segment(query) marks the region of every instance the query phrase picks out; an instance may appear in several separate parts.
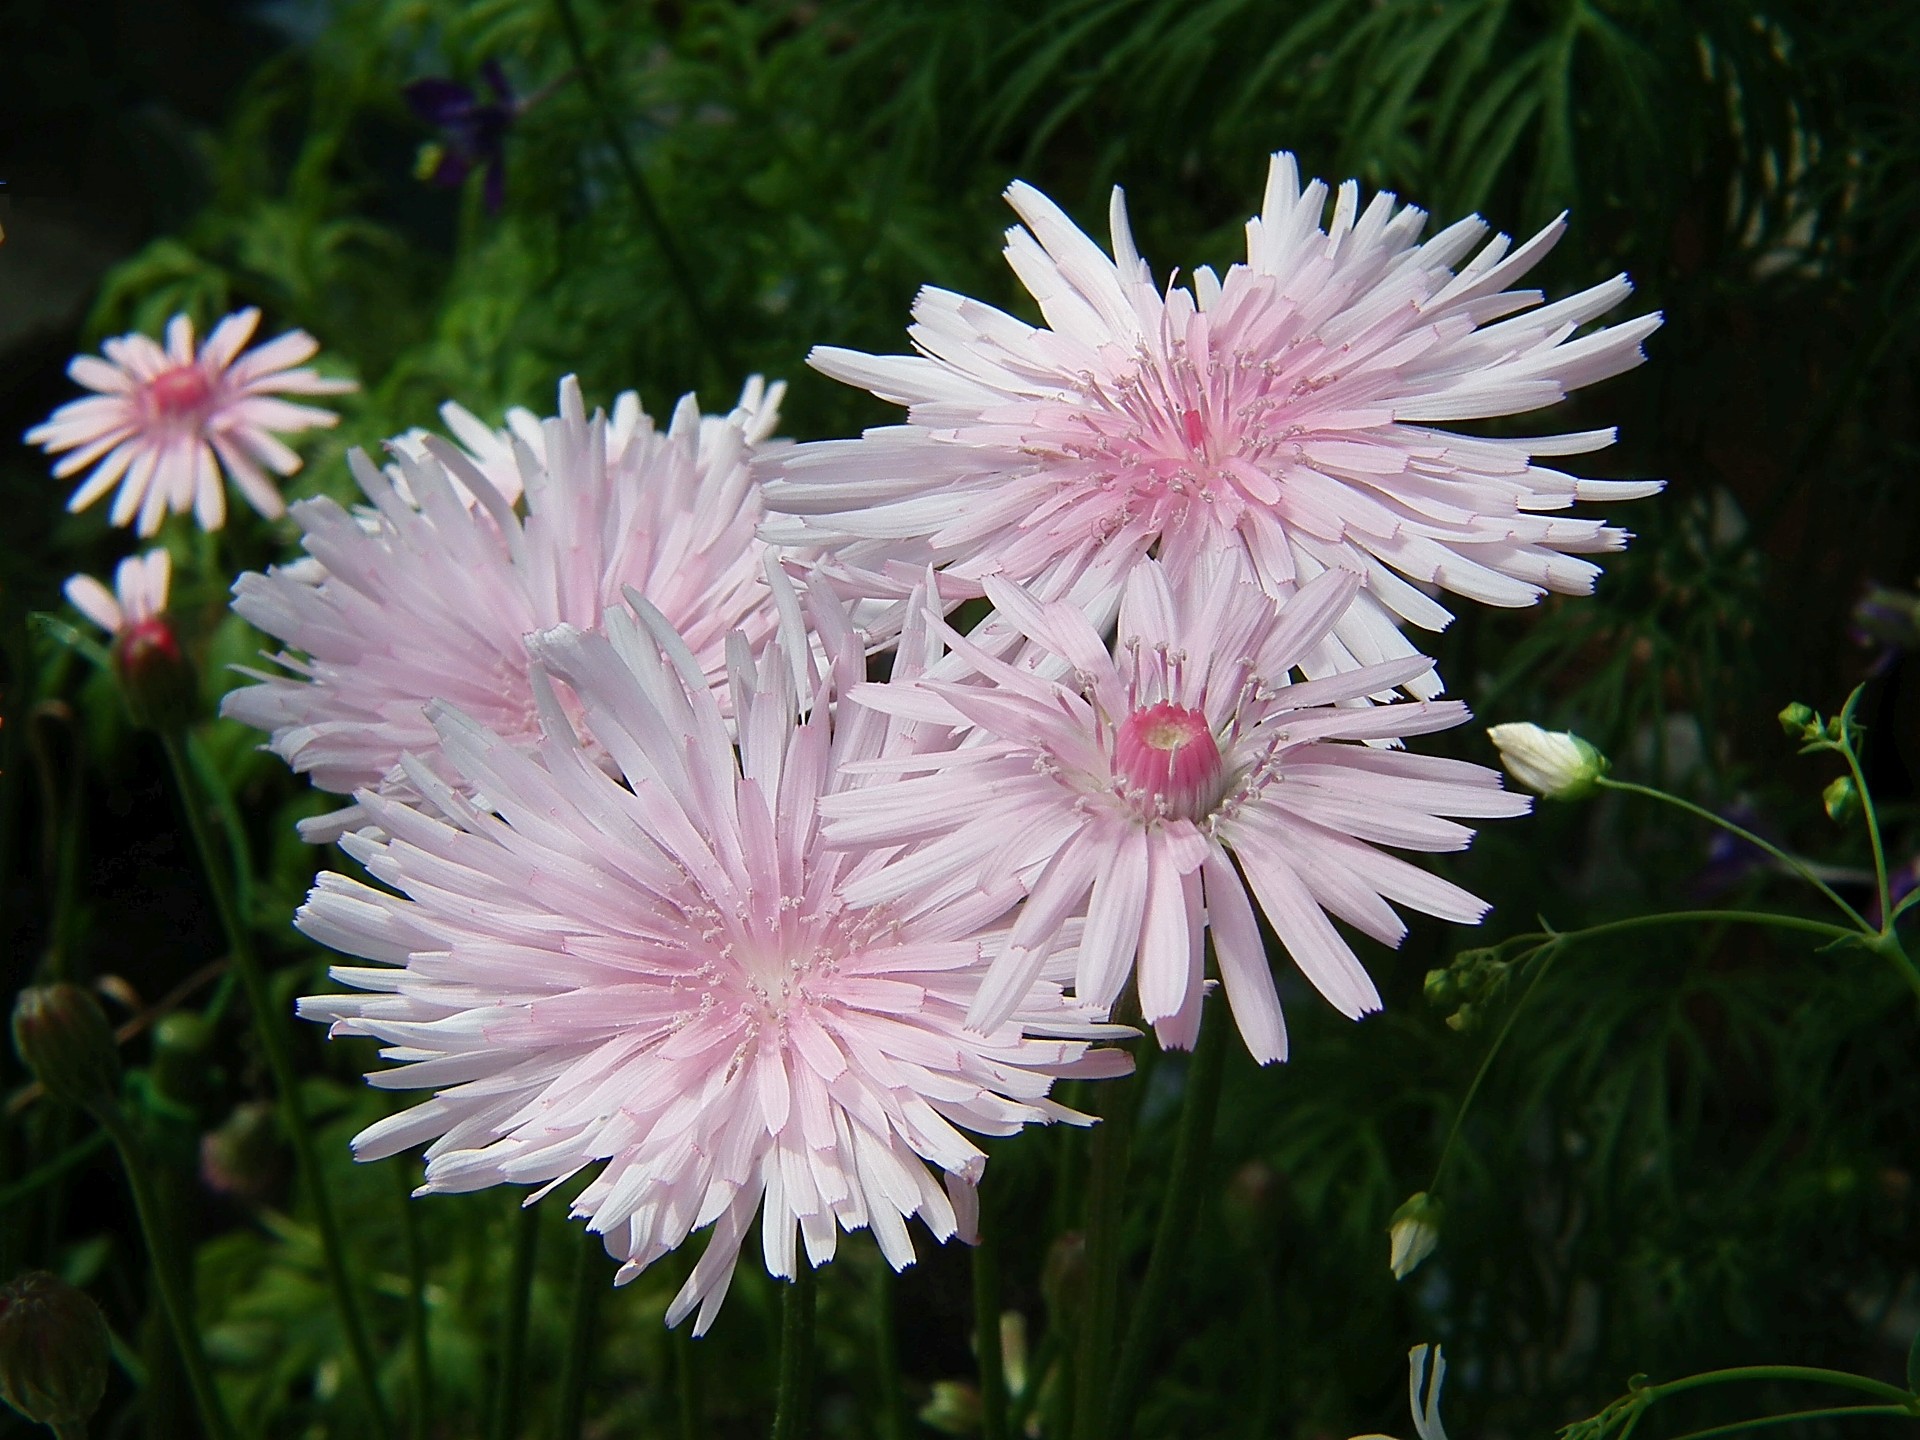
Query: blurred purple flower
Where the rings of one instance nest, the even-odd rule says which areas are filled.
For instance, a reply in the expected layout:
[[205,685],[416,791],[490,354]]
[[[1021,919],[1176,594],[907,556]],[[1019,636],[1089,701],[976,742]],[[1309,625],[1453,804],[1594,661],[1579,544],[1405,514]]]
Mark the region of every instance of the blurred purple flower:
[[1857,645],[1880,650],[1868,672],[1875,676],[1883,675],[1903,653],[1920,650],[1920,594],[1883,585],[1870,581],[1851,612],[1850,634]]
[[445,78],[422,78],[406,84],[402,95],[417,118],[441,132],[441,142],[422,149],[422,177],[443,188],[458,188],[477,167],[484,170],[483,201],[489,214],[498,215],[505,201],[505,140],[512,125],[524,107],[517,99],[498,61],[489,59],[479,70],[494,99],[485,101],[473,87]]
[[[1890,903],[1897,916],[1902,902],[1920,888],[1920,854],[1916,854],[1888,874],[1888,886]],[[1877,927],[1883,924],[1882,913],[1876,896],[1867,916],[1869,923]]]
[[[1746,840],[1723,829],[1715,828],[1708,839],[1705,864],[1695,876],[1692,887],[1694,895],[1702,901],[1714,899],[1736,888],[1751,875],[1774,867],[1774,861],[1766,852]],[[1737,800],[1719,810],[1723,818],[1771,841],[1776,839],[1756,809],[1745,800]]]

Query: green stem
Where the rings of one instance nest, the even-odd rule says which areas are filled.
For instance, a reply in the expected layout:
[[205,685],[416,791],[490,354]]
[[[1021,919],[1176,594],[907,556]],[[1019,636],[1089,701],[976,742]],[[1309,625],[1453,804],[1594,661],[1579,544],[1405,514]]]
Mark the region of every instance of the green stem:
[[155,1283],[209,1440],[232,1440],[234,1431],[211,1375],[184,1284],[166,1235],[159,1200],[141,1141],[116,1104],[108,1104],[93,1112],[116,1146],[134,1198],[137,1215],[150,1256]]
[[1168,1311],[1174,1278],[1184,1261],[1204,1185],[1223,1076],[1229,1026],[1219,1014],[1217,1005],[1203,1005],[1200,1033],[1188,1073],[1167,1184],[1145,1275],[1134,1303],[1117,1366],[1110,1411],[1113,1440],[1130,1440],[1139,1399],[1147,1378],[1147,1363],[1160,1323]]
[[908,1440],[909,1433],[905,1407],[896,1330],[895,1305],[895,1288],[898,1282],[895,1272],[884,1261],[877,1272],[873,1303],[874,1309],[875,1347],[880,1389],[880,1433],[884,1440]]
[[179,733],[160,734],[181,800],[181,804],[231,949],[233,965],[246,992],[257,1034],[274,1080],[283,1125],[294,1148],[296,1163],[314,1210],[330,1286],[377,1440],[390,1440],[393,1428],[378,1381],[378,1373],[352,1282],[338,1220],[319,1160],[289,1043],[265,975],[255,953],[251,931],[237,907],[227,874],[205,820],[198,787]]
[[1672,806],[1725,830],[1777,859],[1813,886],[1846,915],[1860,934],[1873,935],[1875,931],[1858,912],[1802,861],[1756,834],[1699,805],[1656,788],[1602,776],[1596,782],[1600,787],[1653,799]]
[[430,1355],[426,1298],[427,1268],[420,1228],[419,1207],[413,1203],[405,1161],[397,1159],[389,1166],[397,1181],[402,1213],[408,1277],[407,1313],[409,1354],[413,1393],[413,1414],[410,1429],[415,1440],[425,1440],[434,1415],[433,1396],[434,1389]]
[[1073,1435],[1076,1440],[1102,1440],[1106,1433],[1106,1406],[1112,1383],[1111,1364],[1123,1246],[1123,1204],[1135,1111],[1137,1077],[1111,1082],[1105,1088],[1101,1119],[1092,1136],[1085,1233],[1086,1287],[1084,1306],[1080,1319],[1073,1393]]
[[979,1223],[979,1232],[971,1259],[976,1349],[979,1379],[981,1440],[1008,1440],[1008,1402],[1000,1322],[1001,1308],[999,1263],[994,1220],[983,1203]]
[[1848,765],[1860,801],[1873,855],[1877,894],[1883,931],[1891,929],[1891,903],[1887,864],[1876,812],[1859,759],[1850,742],[1839,747]]
[[575,1271],[573,1300],[560,1380],[561,1400],[555,1440],[578,1440],[584,1432],[586,1394],[590,1383],[596,1346],[597,1316],[601,1295],[608,1287],[602,1238],[591,1230],[582,1233]]
[[1559,940],[1550,940],[1535,953],[1542,956],[1525,990],[1506,1018],[1481,1062],[1455,1114],[1427,1189],[1428,1195],[1436,1195],[1465,1119],[1495,1059],[1524,1009],[1562,948]]
[[1675,1440],[1699,1440],[1800,1421],[1829,1418],[1878,1416],[1920,1419],[1911,1407],[1891,1405],[1861,1405],[1855,1406],[1821,1408],[1773,1415],[1719,1425],[1687,1433]]
[[[668,1341],[674,1364],[680,1440],[706,1440],[707,1432],[704,1428],[695,1353],[691,1336],[679,1329],[669,1332]],[[896,1440],[892,1435],[886,1440]]]
[[515,1440],[519,1430],[531,1290],[534,1280],[540,1215],[536,1206],[521,1207],[513,1218],[513,1239],[500,1351],[497,1360],[499,1367],[498,1389],[490,1434],[491,1440]]
[[771,1433],[772,1440],[804,1440],[812,1431],[812,1377],[816,1300],[815,1274],[804,1253],[798,1257],[795,1276],[782,1295],[782,1324],[775,1417]]
[[1849,1372],[1794,1365],[1755,1365],[1727,1368],[1684,1377],[1676,1380],[1641,1387],[1637,1393],[1649,1402],[1710,1385],[1756,1381],[1793,1381],[1823,1384],[1860,1391],[1900,1405],[1910,1413],[1915,1413],[1916,1397],[1896,1386]]
[[695,342],[723,385],[737,377],[724,333],[712,323],[700,295],[699,287],[667,220],[630,149],[597,69],[590,61],[572,0],[556,0],[556,9],[576,70],[601,122],[608,143],[645,224],[653,235],[693,325]]

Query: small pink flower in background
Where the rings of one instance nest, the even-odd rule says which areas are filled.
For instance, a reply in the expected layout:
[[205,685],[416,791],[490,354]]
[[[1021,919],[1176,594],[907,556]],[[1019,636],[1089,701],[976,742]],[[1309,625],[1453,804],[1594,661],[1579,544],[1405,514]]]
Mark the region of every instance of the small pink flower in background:
[[123,559],[116,570],[114,590],[110,592],[97,578],[77,574],[66,581],[63,592],[76,609],[113,637],[159,619],[167,611],[170,583],[170,555],[164,548],[157,548],[144,555]]
[[[836,689],[864,674],[860,642],[841,611],[813,605],[814,642],[791,628],[755,662],[736,641],[729,676],[740,749],[694,655],[654,608],[610,611],[602,635],[564,627],[534,638],[539,664],[566,687],[624,784],[584,745],[544,679],[536,679],[541,731],[529,752],[448,706],[432,707],[446,765],[498,812],[485,812],[412,759],[408,772],[437,815],[370,792],[358,797],[376,828],[346,838],[344,847],[394,893],[324,873],[297,921],[317,941],[374,963],[332,972],[365,995],[307,998],[300,1013],[391,1046],[380,1086],[432,1088],[433,1097],[361,1133],[355,1153],[372,1161],[428,1140],[425,1193],[463,1192],[502,1183],[550,1187],[602,1163],[572,1206],[633,1276],[707,1225],[714,1233],[666,1316],[704,1331],[720,1306],[756,1211],[769,1273],[793,1276],[800,1239],[813,1266],[833,1257],[838,1231],[868,1228],[895,1269],[914,1258],[905,1221],[917,1214],[938,1239],[966,1230],[985,1155],[964,1133],[1006,1135],[1031,1122],[1080,1118],[1045,1098],[1056,1076],[1124,1074],[1128,1056],[1088,1045],[1121,1032],[1061,991],[1071,956],[1005,1007],[1010,1018],[981,1034],[966,1023],[1012,893],[905,894],[887,906],[854,910],[843,896],[879,859],[817,843],[819,805],[851,784],[848,767],[887,755],[901,729],[877,713],[834,702]],[[813,679],[814,647],[828,657],[832,684]]]
[[[385,785],[417,797],[398,768],[403,753],[432,756],[438,741],[424,710],[428,700],[446,701],[517,744],[537,736],[539,725],[524,636],[565,622],[591,630],[631,586],[679,626],[710,682],[724,691],[728,635],[741,629],[754,652],[771,637],[777,621],[764,572],[766,548],[757,538],[758,494],[748,475],[748,455],[773,424],[779,389],[750,381],[741,407],[725,417],[703,417],[688,396],[663,432],[634,407],[623,443],[604,414],[588,418],[578,385],[571,377],[560,386],[560,414],[508,443],[478,424],[462,429],[468,452],[433,437],[396,444],[388,472],[354,451],[352,469],[374,510],[354,514],[326,497],[293,506],[310,560],[240,577],[234,588],[235,613],[294,649],[272,657],[288,674],[249,673],[260,682],[228,693],[221,713],[270,733],[272,749],[322,790],[341,795]],[[305,838],[326,841],[361,822],[355,805],[302,823]],[[507,456],[523,493],[518,511],[492,481]]]
[[1283,606],[1255,586],[1231,551],[1197,555],[1184,578],[1150,559],[1132,569],[1122,600],[1114,652],[1072,605],[1044,604],[993,576],[984,585],[999,614],[1052,659],[1039,669],[1003,664],[948,629],[953,653],[908,684],[860,685],[852,699],[903,719],[954,729],[955,748],[868,767],[905,777],[824,799],[830,844],[912,847],[847,890],[853,903],[890,903],[923,885],[1021,882],[1028,896],[969,1018],[994,1027],[1052,958],[1063,921],[1084,913],[1074,988],[1080,1000],[1107,1014],[1135,976],[1141,1011],[1167,1046],[1190,1047],[1199,1031],[1204,932],[1210,932],[1233,1017],[1251,1053],[1263,1063],[1285,1058],[1286,1032],[1247,886],[1302,973],[1349,1017],[1380,1008],[1377,990],[1329,914],[1392,946],[1406,931],[1390,900],[1459,923],[1477,923],[1487,907],[1467,892],[1375,847],[1436,851],[1464,849],[1473,831],[1447,817],[1518,816],[1530,807],[1487,767],[1368,745],[1452,727],[1469,718],[1458,701],[1365,705],[1368,694],[1404,684],[1432,662],[1416,656],[1296,684],[1288,676],[1350,605],[1360,577],[1334,570],[1301,587]]
[[875,356],[823,346],[810,359],[819,370],[909,408],[905,424],[792,448],[763,462],[774,542],[818,546],[875,585],[928,563],[974,586],[991,573],[1022,584],[1062,565],[1103,565],[1118,573],[1150,551],[1181,572],[1198,553],[1225,548],[1245,555],[1262,585],[1277,595],[1331,567],[1363,574],[1366,588],[1332,631],[1316,672],[1413,655],[1398,623],[1438,630],[1452,617],[1424,586],[1500,606],[1532,605],[1547,590],[1586,592],[1599,571],[1576,553],[1620,549],[1627,535],[1596,521],[1552,516],[1576,501],[1650,496],[1659,483],[1576,480],[1551,462],[1610,444],[1611,429],[1533,438],[1477,438],[1444,426],[1529,412],[1637,364],[1658,314],[1574,338],[1581,325],[1617,305],[1631,290],[1623,275],[1546,306],[1538,292],[1508,289],[1546,254],[1565,227],[1558,220],[1518,249],[1471,217],[1419,244],[1424,213],[1379,194],[1362,210],[1356,184],[1341,185],[1329,219],[1325,184],[1301,186],[1292,156],[1274,156],[1262,214],[1248,224],[1248,261],[1161,290],[1133,245],[1120,191],[1113,192],[1111,258],[1038,191],[1017,182],[1007,196],[1026,227],[1009,230],[1006,258],[1045,316],[1040,329],[975,300],[929,287],[914,304],[913,356]]
[[69,500],[68,509],[77,513],[118,487],[109,520],[117,526],[136,521],[139,534],[152,535],[167,514],[193,512],[202,529],[218,529],[227,517],[222,470],[260,514],[273,519],[284,513],[284,502],[266,470],[288,477],[303,463],[277,436],[338,423],[331,411],[278,398],[282,394],[329,395],[357,389],[352,381],[325,378],[300,364],[317,353],[318,343],[303,331],[291,331],[250,351],[243,350],[259,320],[259,310],[249,308],[224,318],[196,351],[191,320],[179,314],[168,325],[165,348],[137,332],[104,342],[105,357],[77,356],[68,368],[72,378],[97,394],[64,405],[24,437],[52,454],[65,454],[53,471],[58,479],[94,467]]

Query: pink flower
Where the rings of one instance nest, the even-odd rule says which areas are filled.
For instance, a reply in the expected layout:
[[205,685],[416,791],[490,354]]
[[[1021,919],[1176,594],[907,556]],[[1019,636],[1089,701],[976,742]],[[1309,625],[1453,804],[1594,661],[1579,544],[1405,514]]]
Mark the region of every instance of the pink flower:
[[124,558],[116,569],[113,593],[92,576],[76,575],[65,581],[65,597],[83,614],[116,640],[125,632],[158,620],[166,612],[170,585],[170,554],[158,547],[142,556]]
[[68,452],[53,470],[58,479],[95,466],[69,500],[68,510],[79,512],[118,486],[109,521],[118,527],[138,518],[138,533],[152,535],[166,514],[192,511],[203,530],[222,527],[227,506],[219,472],[223,470],[259,514],[276,519],[286,507],[262,466],[286,477],[300,469],[302,459],[275,436],[338,423],[335,413],[275,397],[282,394],[325,395],[355,390],[353,381],[323,378],[308,368],[294,368],[317,352],[317,341],[298,329],[243,354],[260,316],[251,307],[224,318],[195,353],[191,320],[177,314],[168,325],[165,349],[137,332],[104,342],[105,358],[78,356],[69,365],[69,376],[97,394],[64,405],[24,437],[53,455]]
[[1537,462],[1605,447],[1612,430],[1532,438],[1473,438],[1443,426],[1529,412],[1636,364],[1658,314],[1574,338],[1578,328],[1628,295],[1624,275],[1542,307],[1539,292],[1507,289],[1545,255],[1564,228],[1564,217],[1512,252],[1498,235],[1457,269],[1489,229],[1472,217],[1419,244],[1425,214],[1382,193],[1362,210],[1354,182],[1342,185],[1329,220],[1325,184],[1300,185],[1292,156],[1274,156],[1261,215],[1248,223],[1248,261],[1161,290],[1132,244],[1121,192],[1113,192],[1111,259],[1038,191],[1016,182],[1007,197],[1027,227],[1008,231],[1007,258],[1047,321],[1039,330],[978,301],[929,287],[915,301],[914,355],[878,357],[825,346],[810,357],[817,369],[909,408],[905,424],[870,430],[860,439],[809,443],[765,459],[768,510],[794,518],[768,527],[777,543],[821,546],[879,593],[928,563],[975,588],[990,573],[1023,583],[1060,566],[1103,565],[1116,575],[1149,551],[1180,572],[1200,553],[1225,548],[1245,554],[1263,586],[1276,595],[1330,567],[1363,574],[1366,586],[1315,670],[1410,656],[1397,622],[1438,630],[1452,617],[1423,585],[1500,606],[1532,605],[1547,590],[1586,592],[1599,571],[1575,553],[1620,549],[1627,535],[1597,521],[1553,516],[1576,501],[1649,496],[1659,483],[1581,480]]
[[1305,584],[1283,607],[1256,587],[1230,551],[1198,555],[1184,580],[1151,559],[1136,565],[1126,583],[1113,653],[1074,606],[1040,602],[995,576],[983,583],[1000,616],[1031,640],[1047,663],[1037,668],[1002,663],[948,629],[953,654],[911,682],[857,687],[853,699],[902,719],[955,729],[957,746],[876,766],[904,777],[823,800],[831,844],[913,847],[848,889],[853,903],[891,903],[929,883],[996,885],[1017,876],[1029,895],[970,1013],[972,1022],[994,1027],[1053,958],[1062,921],[1085,912],[1074,985],[1078,999],[1107,1014],[1135,974],[1141,1010],[1166,1045],[1189,1047],[1198,1033],[1204,932],[1210,933],[1234,1018],[1251,1053],[1263,1063],[1285,1058],[1286,1033],[1247,887],[1302,973],[1342,1012],[1353,1017],[1380,1007],[1378,992],[1329,914],[1392,946],[1406,931],[1390,900],[1459,923],[1477,923],[1485,903],[1376,846],[1435,851],[1464,849],[1473,832],[1446,817],[1511,817],[1529,809],[1526,797],[1502,791],[1497,771],[1375,744],[1451,727],[1468,718],[1460,702],[1363,703],[1369,693],[1404,684],[1432,662],[1416,656],[1296,684],[1288,676],[1348,607],[1361,579],[1338,569]]
[[466,1191],[501,1183],[553,1186],[604,1161],[573,1205],[632,1277],[708,1224],[714,1234],[666,1315],[672,1325],[697,1308],[696,1334],[713,1320],[756,1211],[769,1273],[794,1275],[797,1233],[813,1266],[832,1258],[838,1231],[867,1227],[896,1269],[914,1256],[905,1221],[916,1214],[941,1239],[965,1228],[985,1156],[965,1133],[1008,1134],[1031,1122],[1080,1118],[1045,1099],[1055,1076],[1123,1074],[1125,1053],[1087,1050],[1090,1041],[1116,1033],[1044,976],[985,1034],[966,1024],[1008,895],[911,896],[857,911],[843,896],[878,860],[817,843],[819,805],[851,784],[847,767],[886,755],[899,730],[877,714],[834,703],[834,690],[864,673],[859,641],[841,613],[813,610],[834,679],[814,679],[807,640],[792,630],[756,664],[736,642],[729,674],[739,753],[697,658],[655,608],[609,613],[603,635],[562,627],[533,640],[539,665],[577,696],[580,714],[625,781],[608,774],[537,671],[541,731],[530,754],[446,704],[431,707],[446,764],[498,811],[477,808],[434,770],[409,758],[408,773],[439,815],[367,791],[358,798],[378,829],[348,837],[344,847],[398,895],[325,873],[297,920],[314,940],[374,963],[332,972],[367,995],[308,998],[300,1013],[384,1042],[400,1067],[372,1078],[381,1086],[433,1088],[434,1097],[361,1133],[355,1153],[371,1161],[428,1140],[425,1193]]
[[[680,626],[711,683],[724,688],[728,633],[740,628],[756,651],[774,632],[775,615],[763,571],[766,548],[754,535],[760,508],[746,465],[754,440],[770,429],[778,393],[751,381],[739,409],[725,417],[701,417],[691,396],[683,399],[665,433],[637,413],[616,459],[609,456],[615,434],[603,414],[588,420],[578,386],[570,377],[560,387],[560,414],[510,446],[525,493],[517,511],[493,482],[499,456],[467,453],[435,437],[394,447],[395,463],[385,474],[357,450],[349,460],[374,511],[357,517],[330,499],[305,500],[292,508],[311,561],[241,576],[234,588],[236,613],[300,653],[272,657],[290,674],[248,673],[261,682],[227,694],[221,713],[271,733],[272,749],[320,789],[340,795],[388,785],[415,796],[397,766],[404,752],[430,756],[438,743],[424,704],[439,698],[516,743],[535,737],[540,729],[523,636],[564,622],[592,629],[631,586]],[[357,805],[304,822],[302,835],[322,842],[361,822]]]

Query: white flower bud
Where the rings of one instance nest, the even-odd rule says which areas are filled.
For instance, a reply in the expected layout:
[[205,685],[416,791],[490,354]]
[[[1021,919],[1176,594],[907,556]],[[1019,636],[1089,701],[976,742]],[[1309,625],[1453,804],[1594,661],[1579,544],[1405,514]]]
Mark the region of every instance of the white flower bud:
[[1390,1268],[1396,1280],[1403,1279],[1434,1252],[1439,1242],[1440,1205],[1423,1191],[1414,1194],[1396,1210],[1390,1221]]
[[1491,726],[1487,733],[1499,752],[1504,767],[1519,784],[1547,798],[1559,800],[1585,799],[1595,791],[1599,778],[1607,772],[1610,763],[1594,746],[1570,732],[1551,732],[1526,721]]

